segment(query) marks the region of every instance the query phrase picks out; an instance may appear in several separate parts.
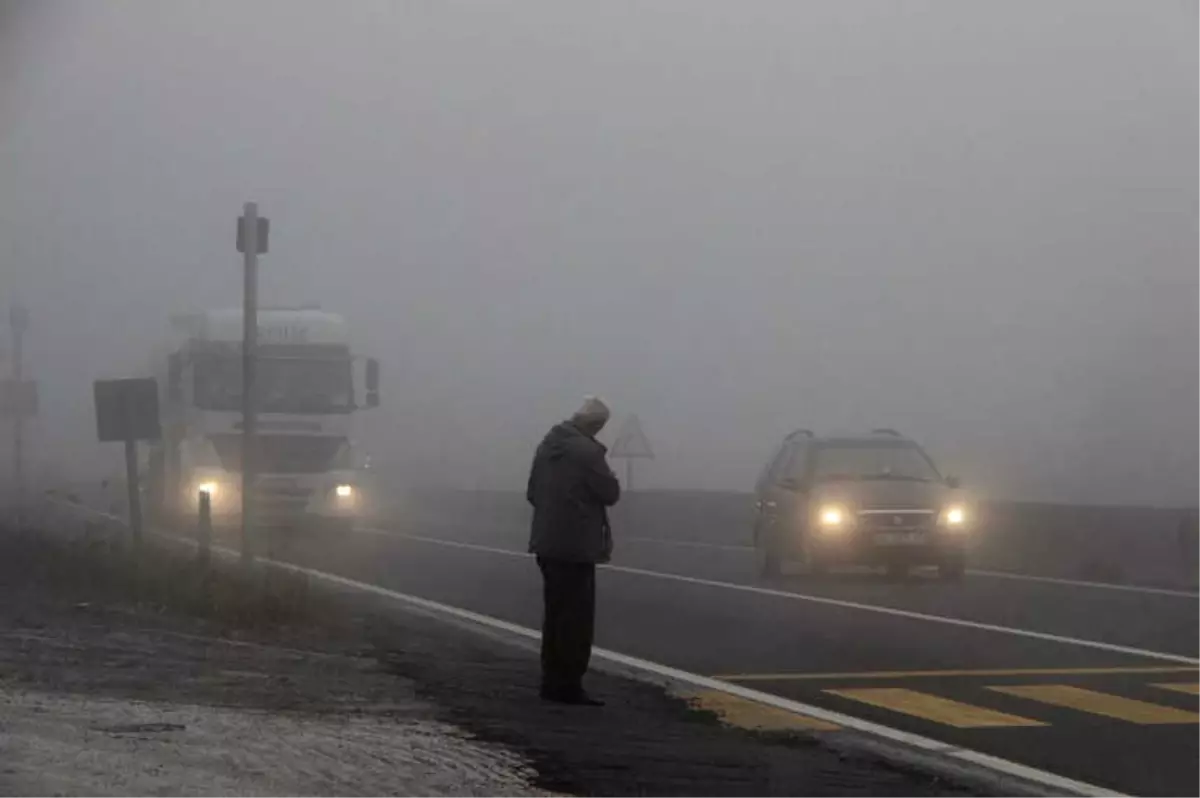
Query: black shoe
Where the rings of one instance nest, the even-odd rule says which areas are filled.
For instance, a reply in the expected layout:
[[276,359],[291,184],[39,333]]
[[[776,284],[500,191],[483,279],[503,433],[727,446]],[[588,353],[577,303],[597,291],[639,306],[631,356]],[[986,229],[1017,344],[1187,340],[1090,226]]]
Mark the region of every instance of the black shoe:
[[574,695],[568,703],[581,706],[585,706],[600,707],[605,706],[605,701],[594,697],[583,691],[581,691]]
[[567,691],[543,689],[540,692],[540,697],[546,701],[568,705],[585,706],[604,706],[605,702],[591,696],[582,690],[573,690]]

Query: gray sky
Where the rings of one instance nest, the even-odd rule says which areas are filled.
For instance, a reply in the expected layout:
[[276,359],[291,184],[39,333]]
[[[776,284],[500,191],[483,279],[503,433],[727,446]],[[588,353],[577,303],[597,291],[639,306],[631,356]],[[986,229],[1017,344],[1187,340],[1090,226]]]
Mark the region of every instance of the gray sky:
[[1088,501],[1195,502],[1198,476],[1197,27],[1194,4],[1178,2],[697,2],[40,2],[0,14],[0,299],[18,294],[34,313],[28,356],[44,393],[38,456],[77,466],[114,462],[118,454],[94,443],[90,381],[144,373],[148,349],[175,310],[240,301],[232,219],[251,198],[272,218],[272,251],[264,262],[264,300],[317,300],[351,318],[364,349],[384,360],[385,405],[364,422],[376,454],[415,479],[492,487],[519,486],[539,435],[592,391],[641,417],[660,457],[644,470],[647,485],[745,489],[776,439],[792,428],[898,427],[926,443],[948,469],[989,495]]

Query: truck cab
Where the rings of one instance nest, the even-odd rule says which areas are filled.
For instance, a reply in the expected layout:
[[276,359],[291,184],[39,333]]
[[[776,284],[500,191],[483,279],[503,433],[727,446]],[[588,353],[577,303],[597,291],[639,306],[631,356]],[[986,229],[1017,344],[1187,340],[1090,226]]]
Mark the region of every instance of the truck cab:
[[[355,442],[353,421],[360,410],[378,406],[378,362],[353,352],[344,318],[315,307],[263,309],[258,312],[256,471],[257,521],[265,525],[293,527],[315,523],[343,528],[351,527],[364,513],[368,498],[359,479],[363,456]],[[173,318],[173,338],[167,350],[156,357],[163,436],[149,451],[147,491],[150,506],[163,516],[188,518],[195,516],[201,492],[208,495],[216,524],[239,524],[242,504],[242,315],[240,310],[214,310]]]

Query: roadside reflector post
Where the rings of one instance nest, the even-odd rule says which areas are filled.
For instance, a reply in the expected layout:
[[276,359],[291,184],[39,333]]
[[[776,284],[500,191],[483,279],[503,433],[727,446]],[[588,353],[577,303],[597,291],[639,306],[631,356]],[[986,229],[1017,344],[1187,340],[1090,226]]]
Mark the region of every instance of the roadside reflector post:
[[197,534],[198,540],[198,561],[201,568],[207,570],[211,562],[212,523],[211,514],[211,497],[208,491],[199,491],[198,498],[199,505]]

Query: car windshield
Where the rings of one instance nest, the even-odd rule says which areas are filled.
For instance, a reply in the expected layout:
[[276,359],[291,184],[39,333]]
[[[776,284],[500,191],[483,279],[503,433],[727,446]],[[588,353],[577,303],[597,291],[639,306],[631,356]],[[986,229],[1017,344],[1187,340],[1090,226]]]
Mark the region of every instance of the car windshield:
[[832,446],[818,449],[814,470],[814,478],[818,481],[889,479],[920,481],[938,481],[940,476],[930,461],[920,449],[914,446]]
[[[353,409],[351,361],[347,358],[266,357],[259,360],[257,376],[260,412],[301,413],[337,413]],[[241,408],[242,385],[242,364],[239,356],[209,355],[197,359],[195,378],[195,403],[197,407],[210,410],[237,410]]]

